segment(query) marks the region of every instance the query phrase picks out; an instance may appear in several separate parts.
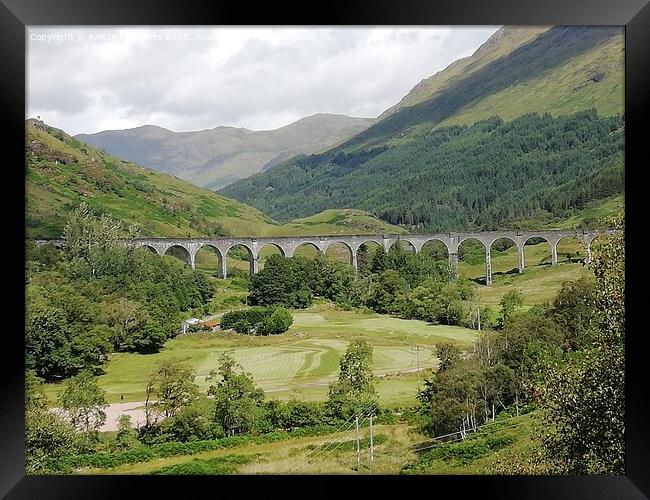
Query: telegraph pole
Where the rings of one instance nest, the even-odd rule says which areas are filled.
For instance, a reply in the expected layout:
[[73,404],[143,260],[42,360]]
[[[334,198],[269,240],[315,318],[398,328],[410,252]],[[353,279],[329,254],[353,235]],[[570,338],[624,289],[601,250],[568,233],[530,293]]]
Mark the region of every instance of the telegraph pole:
[[413,350],[416,352],[417,380],[417,388],[419,394],[420,388],[420,378],[419,357],[419,352],[425,349],[420,347],[422,346],[417,345],[415,346],[411,346],[411,350]]
[[357,472],[359,472],[360,468],[360,451],[359,430],[359,420],[358,416],[355,417],[356,431],[356,437],[357,457]]
[[373,430],[373,417],[371,414],[370,417],[369,429],[370,435],[370,470],[372,473],[372,467],[374,460],[374,451]]

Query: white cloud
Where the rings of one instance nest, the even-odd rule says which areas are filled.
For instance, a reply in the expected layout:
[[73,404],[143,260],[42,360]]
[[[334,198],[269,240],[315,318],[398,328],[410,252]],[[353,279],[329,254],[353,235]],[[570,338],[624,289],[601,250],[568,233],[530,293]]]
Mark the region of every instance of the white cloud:
[[455,60],[469,55],[499,27],[401,27],[253,28],[247,27],[181,28],[118,27],[112,28],[30,27],[27,34],[28,116],[40,116],[48,123],[73,134],[154,124],[176,131],[205,129],[221,125],[240,126],[255,130],[277,128],[314,113],[340,113],[352,116],[375,117],[397,102],[419,81],[439,71]]

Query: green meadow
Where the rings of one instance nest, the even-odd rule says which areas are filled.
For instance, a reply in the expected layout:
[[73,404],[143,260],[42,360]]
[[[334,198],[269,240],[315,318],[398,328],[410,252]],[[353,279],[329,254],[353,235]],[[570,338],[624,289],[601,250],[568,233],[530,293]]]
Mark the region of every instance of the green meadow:
[[[219,355],[230,348],[238,361],[270,398],[286,400],[294,396],[304,400],[323,401],[327,398],[328,384],[337,378],[339,360],[351,340],[364,337],[374,346],[374,372],[381,403],[393,407],[405,407],[414,404],[418,385],[439,364],[432,348],[437,342],[452,341],[464,348],[470,347],[477,335],[477,331],[459,327],[429,324],[418,320],[408,320],[359,310],[343,311],[320,301],[307,309],[292,311],[294,323],[286,333],[275,336],[246,336],[224,332],[180,335],[166,343],[164,348],[157,354],[114,353],[98,379],[110,402],[144,401],[146,380],[159,361],[172,358],[186,359],[196,370],[196,382],[204,392],[210,383],[207,379],[211,371],[217,368]],[[510,290],[519,290],[524,296],[524,308],[551,300],[564,282],[591,275],[591,270],[576,260],[575,251],[580,252],[579,242],[567,238],[558,245],[558,266],[550,266],[550,246],[546,243],[525,246],[526,267],[523,274],[518,274],[516,246],[501,252],[493,250],[493,286],[476,284],[480,303],[492,306],[495,315],[502,296]],[[244,278],[217,279],[217,292],[213,300],[214,310],[224,311],[243,306],[246,300],[248,281]],[[484,263],[459,262],[460,275],[477,280],[484,275]],[[216,272],[216,256],[198,254],[196,265],[209,271],[211,265]],[[239,256],[228,259],[229,273],[233,267],[247,273],[249,264]],[[52,404],[61,388],[61,384],[49,384],[47,391]],[[417,360],[414,345],[425,347],[419,352],[420,376],[416,374]],[[332,258],[344,258],[343,252],[334,252]]]
[[[99,380],[109,402],[128,401],[142,401],[147,378],[159,361],[172,358],[185,359],[196,369],[196,382],[203,390],[207,390],[209,372],[217,368],[220,354],[231,348],[237,360],[254,378],[256,382],[271,398],[288,399],[293,394],[298,394],[305,399],[326,399],[329,381],[336,380],[340,358],[351,340],[364,337],[374,346],[374,361],[373,370],[378,379],[378,390],[384,404],[400,404],[414,400],[417,386],[417,364],[416,353],[410,346],[418,345],[431,348],[439,341],[452,341],[466,348],[475,340],[476,332],[466,328],[427,324],[421,321],[400,319],[378,314],[337,310],[328,304],[319,304],[305,310],[294,311],[294,323],[285,334],[270,337],[244,336],[227,333],[197,333],[181,335],[167,342],[164,348],[157,354],[116,353],[112,356]],[[419,366],[423,372],[437,367],[438,360],[430,348],[419,352]],[[52,383],[47,389],[53,400],[61,386]]]

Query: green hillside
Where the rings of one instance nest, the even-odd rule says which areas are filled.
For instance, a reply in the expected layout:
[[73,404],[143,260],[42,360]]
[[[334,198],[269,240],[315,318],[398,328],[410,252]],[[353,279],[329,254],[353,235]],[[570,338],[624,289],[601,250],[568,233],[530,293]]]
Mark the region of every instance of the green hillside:
[[230,235],[234,236],[363,233],[377,232],[394,233],[402,230],[357,211],[332,211],[285,225],[280,225],[252,207],[190,184],[175,177],[158,173],[112,156],[69,136],[62,131],[30,119],[26,127],[26,232],[28,238],[57,238],[61,236],[67,213],[82,201],[86,201],[94,211],[107,213],[125,222],[139,224],[143,236],[192,237]]
[[281,221],[307,216],[328,208],[353,207],[369,211],[384,220],[414,230],[492,229],[509,226],[524,227],[529,221],[552,223],[570,218],[590,205],[623,193],[623,87],[624,37],[620,27],[561,27],[502,28],[469,58],[462,59],[415,87],[399,104],[385,112],[378,122],[345,143],[322,154],[294,158],[224,188],[219,192],[250,204]]
[[[454,123],[470,123],[496,115],[506,120],[532,112],[549,112],[555,116],[592,108],[604,115],[622,114],[624,110],[624,35],[621,27],[593,26],[557,26],[544,31],[529,40],[521,39],[522,43],[511,51],[493,49],[494,58],[471,65],[428,98],[390,114],[342,145],[348,150],[401,141],[429,130],[433,127]],[[501,44],[497,37],[495,44]]]
[[624,121],[622,117],[602,117],[591,111],[556,118],[546,115],[525,115],[505,124],[497,117],[476,124],[434,130],[413,140],[389,147],[385,145],[348,153],[336,149],[322,155],[304,156],[227,187],[221,192],[257,207],[281,221],[333,207],[355,207],[369,211],[389,222],[412,230],[455,231],[466,229],[492,230],[505,227],[520,227],[523,220],[542,219],[546,222],[569,218],[590,203],[624,193]]
[[269,229],[266,236],[295,235],[352,234],[357,233],[380,234],[402,234],[407,232],[404,228],[392,225],[373,216],[367,212],[350,209],[328,209],[310,217],[295,219],[280,226]]
[[[379,118],[385,118],[404,108],[430,100],[435,97],[454,95],[453,85],[474,86],[480,92],[480,85],[474,85],[484,79],[488,91],[473,101],[465,103],[435,125],[441,127],[457,124],[470,124],[496,115],[506,120],[531,112],[548,112],[555,116],[594,107],[601,115],[621,114],[624,107],[624,35],[622,30],[609,28],[590,28],[535,26],[505,26],[488,39],[472,56],[458,60],[443,70],[417,84],[400,102],[382,114]],[[547,45],[543,60],[535,61],[532,57]],[[505,88],[496,89],[499,84]]]
[[378,117],[382,119],[404,108],[427,100],[445,91],[465,77],[499,58],[506,57],[519,47],[529,42],[545,31],[551,28],[550,26],[504,26],[496,32],[470,56],[455,61],[444,69],[418,83],[401,101],[387,110]]

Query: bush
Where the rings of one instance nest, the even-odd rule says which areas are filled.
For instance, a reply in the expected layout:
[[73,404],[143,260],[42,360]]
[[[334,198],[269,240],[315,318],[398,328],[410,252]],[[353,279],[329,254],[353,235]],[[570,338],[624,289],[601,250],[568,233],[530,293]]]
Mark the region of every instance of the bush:
[[239,466],[251,462],[254,457],[241,455],[228,455],[221,457],[217,457],[205,460],[196,458],[189,462],[164,467],[150,472],[153,475],[212,475],[229,474],[235,472]]
[[253,330],[256,334],[265,335],[270,335],[282,333],[287,330],[293,322],[293,319],[290,312],[283,308],[268,308],[259,306],[256,306],[245,309],[231,311],[223,315],[220,323],[221,329],[233,329],[239,333],[248,334]]
[[263,335],[270,335],[279,334],[287,331],[293,322],[293,318],[290,312],[283,308],[279,307],[274,310],[272,314],[265,319],[256,329],[256,333]]
[[249,334],[251,329],[251,325],[250,324],[247,320],[243,319],[238,321],[234,324],[232,328],[238,333],[243,334]]

